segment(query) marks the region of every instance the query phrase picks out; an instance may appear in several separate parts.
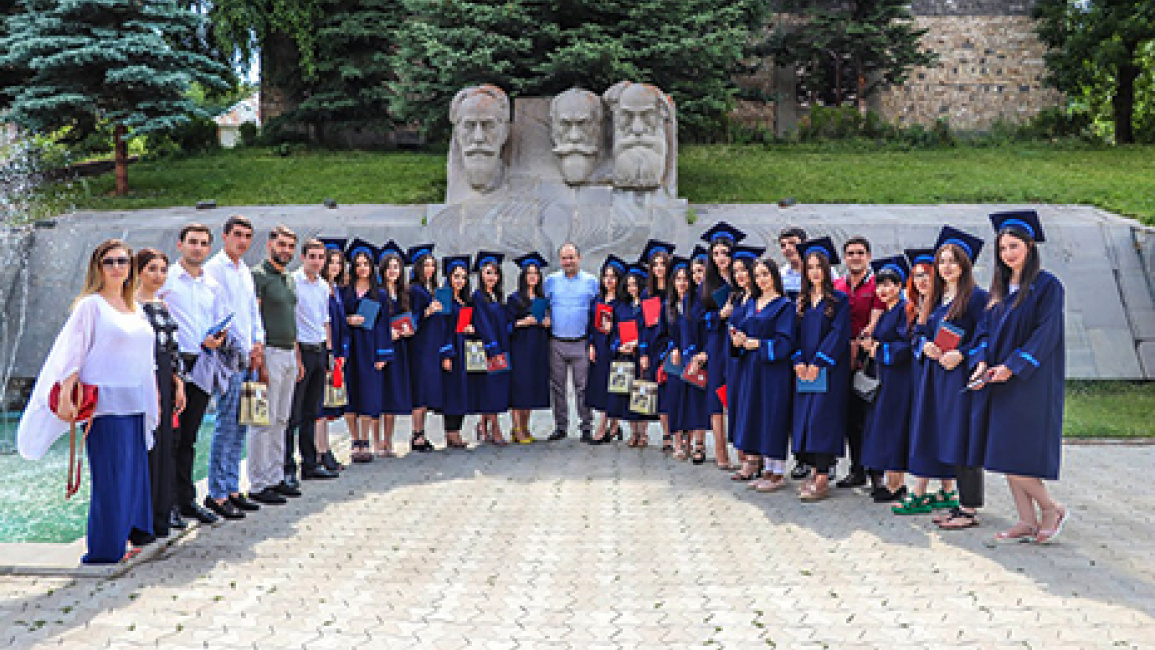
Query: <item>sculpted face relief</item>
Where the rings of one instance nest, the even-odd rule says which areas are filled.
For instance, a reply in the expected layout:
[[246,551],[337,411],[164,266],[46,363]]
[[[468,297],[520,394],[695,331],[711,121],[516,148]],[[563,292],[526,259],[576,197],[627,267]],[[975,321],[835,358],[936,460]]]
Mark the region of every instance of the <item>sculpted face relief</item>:
[[472,188],[481,192],[491,191],[499,183],[504,163],[501,156],[501,150],[509,135],[509,99],[502,90],[492,85],[464,88],[455,97],[451,105],[450,119],[454,126],[453,137],[461,153],[463,166],[467,180]]
[[672,111],[667,98],[656,88],[650,85],[621,82],[606,92],[606,99],[613,112],[614,144],[614,183],[616,187],[631,189],[653,189],[661,186],[666,175],[667,141],[667,128]]
[[550,103],[551,136],[553,141],[553,152],[558,158],[560,168],[565,182],[572,185],[582,183],[588,180],[596,165],[602,136],[603,111],[600,97],[590,91],[574,88],[557,95]]

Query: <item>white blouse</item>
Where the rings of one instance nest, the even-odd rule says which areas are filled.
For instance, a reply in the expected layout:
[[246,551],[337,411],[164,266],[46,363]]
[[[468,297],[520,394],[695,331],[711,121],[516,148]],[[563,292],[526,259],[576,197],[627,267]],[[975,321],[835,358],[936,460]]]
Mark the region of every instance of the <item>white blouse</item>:
[[68,424],[58,418],[49,408],[48,396],[54,384],[78,371],[80,382],[97,386],[99,390],[95,416],[145,414],[146,446],[151,449],[153,442],[152,433],[159,421],[159,406],[155,372],[154,333],[139,304],[133,313],[124,313],[112,307],[102,296],[94,294],[80,300],[58,335],[41,371],[17,432],[19,454],[29,459],[39,459],[59,437],[69,430]]

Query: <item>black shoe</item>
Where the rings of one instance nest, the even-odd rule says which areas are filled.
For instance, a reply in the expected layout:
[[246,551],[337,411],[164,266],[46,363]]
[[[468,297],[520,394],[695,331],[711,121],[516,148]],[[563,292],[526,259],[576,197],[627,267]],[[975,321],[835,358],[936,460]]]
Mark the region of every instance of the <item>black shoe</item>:
[[549,441],[559,441],[564,439],[568,437],[568,433],[563,430],[555,430],[548,438]]
[[272,487],[268,487],[258,492],[249,492],[248,498],[259,503],[269,505],[282,505],[287,503],[287,499]]
[[180,506],[180,513],[182,516],[192,518],[203,524],[213,524],[220,521],[220,517],[208,510],[193,502]]
[[244,495],[239,494],[235,495],[230,495],[228,499],[238,510],[243,511],[254,512],[260,510],[260,506],[246,498]]
[[879,494],[873,497],[874,502],[879,503],[899,502],[903,501],[907,494],[907,490],[906,486],[900,486],[899,489],[892,492],[884,486],[879,488]]
[[157,538],[153,534],[136,528],[132,528],[129,534],[128,541],[135,547],[142,547],[154,543]]
[[810,467],[806,463],[798,462],[792,470],[790,475],[793,480],[803,480],[810,474]]
[[187,523],[181,516],[179,507],[175,506],[170,510],[169,523],[169,527],[172,529],[178,529],[182,530],[187,527]]
[[[295,474],[291,474],[286,476],[283,480],[281,484],[289,487],[298,491],[300,490],[301,486],[300,482],[297,478]],[[284,494],[287,496],[295,496],[290,494]]]
[[331,471],[322,466],[318,466],[315,468],[302,470],[301,478],[304,480],[325,479],[334,479],[339,477],[339,475],[336,471]]
[[345,469],[345,466],[338,462],[331,450],[324,452],[321,456],[321,462],[326,469],[332,472],[337,472]]
[[[279,484],[270,488],[281,495],[288,497],[296,498],[302,496],[301,490],[286,480]],[[294,477],[291,482],[298,483]]]
[[210,497],[206,497],[203,505],[222,517],[229,520],[237,520],[245,518],[245,514],[240,510],[227,498],[222,502],[218,502],[214,499]]
[[602,437],[583,436],[582,441],[591,446],[596,446],[609,443],[613,437],[611,432],[605,432]]
[[580,438],[581,442],[589,443],[593,439],[591,431],[582,430]]
[[411,451],[421,452],[424,453],[435,451],[433,444],[426,439],[423,432],[413,432],[411,439]]
[[852,488],[865,486],[867,483],[867,478],[864,471],[853,471],[842,479],[836,482],[836,487],[841,488]]

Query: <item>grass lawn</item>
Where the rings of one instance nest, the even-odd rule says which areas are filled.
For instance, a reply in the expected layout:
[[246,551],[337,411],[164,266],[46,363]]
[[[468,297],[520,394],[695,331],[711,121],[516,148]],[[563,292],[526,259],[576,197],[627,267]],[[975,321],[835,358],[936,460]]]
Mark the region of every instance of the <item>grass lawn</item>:
[[[902,151],[846,145],[699,145],[680,148],[679,192],[693,203],[732,203],[775,202],[789,196],[805,203],[950,203],[1023,202],[1093,204],[1155,225],[1155,146],[1097,148],[1027,144],[997,147]],[[59,198],[83,209],[125,209],[194,204],[197,200],[213,198],[221,205],[318,203],[329,196],[342,203],[421,203],[442,201],[445,187],[445,153],[307,151],[281,157],[262,147],[134,164],[128,172],[134,195],[120,199],[108,196],[114,182],[110,174],[77,182]]]
[[1072,438],[1124,438],[1155,437],[1155,382],[1097,381],[1067,381],[1064,427],[1064,436]]

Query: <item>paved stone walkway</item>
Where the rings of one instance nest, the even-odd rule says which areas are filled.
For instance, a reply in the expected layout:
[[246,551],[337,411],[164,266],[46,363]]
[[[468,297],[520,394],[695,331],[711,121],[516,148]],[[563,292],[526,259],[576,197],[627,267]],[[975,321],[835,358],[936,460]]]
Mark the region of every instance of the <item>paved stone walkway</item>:
[[1050,547],[988,545],[991,536],[1010,522],[1011,510],[1001,478],[988,476],[989,506],[980,529],[947,533],[934,530],[925,517],[897,518],[864,497],[844,491],[823,504],[801,504],[792,492],[757,496],[710,465],[698,467],[665,457],[656,448],[588,447],[573,441],[417,455],[350,468],[339,481],[306,483],[306,497],[241,521],[195,531],[161,557],[114,580],[0,577],[0,647],[408,649],[499,648],[889,648],[1155,648],[1155,513],[1142,479],[1155,465],[1155,447],[1067,446],[1064,481],[1054,489],[1075,514],[1060,544]]

